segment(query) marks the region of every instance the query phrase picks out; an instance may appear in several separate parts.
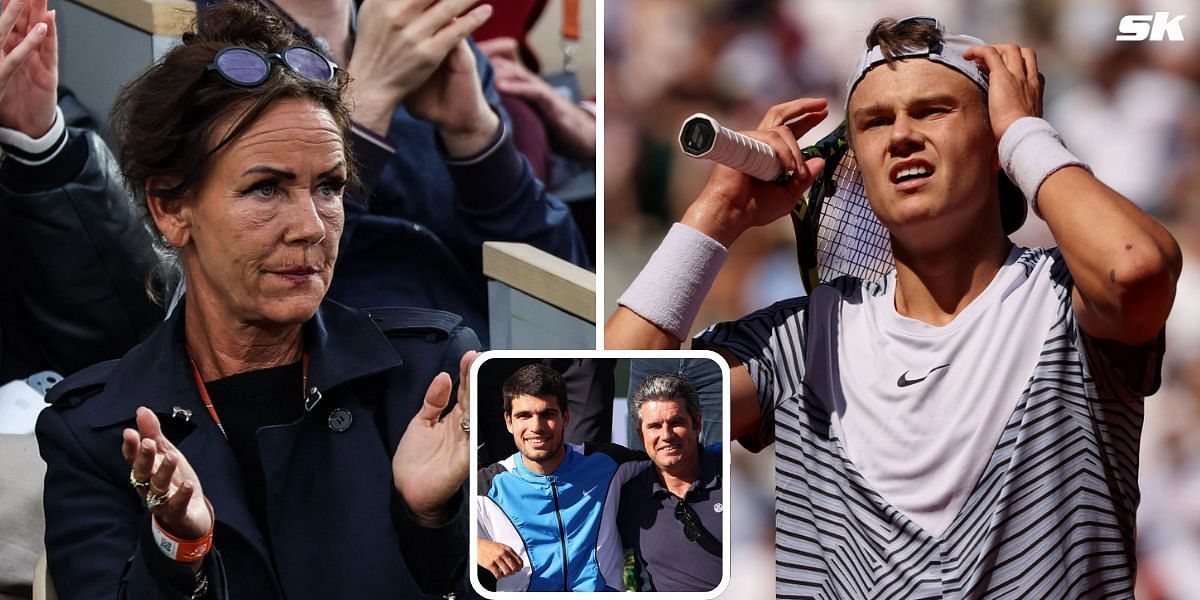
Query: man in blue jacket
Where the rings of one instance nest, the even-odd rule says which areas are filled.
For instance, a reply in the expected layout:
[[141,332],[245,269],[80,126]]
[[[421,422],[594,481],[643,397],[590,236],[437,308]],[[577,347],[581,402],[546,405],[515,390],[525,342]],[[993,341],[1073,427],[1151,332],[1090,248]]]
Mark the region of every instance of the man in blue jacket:
[[505,421],[519,452],[480,471],[478,488],[479,564],[497,579],[498,591],[623,591],[623,555],[615,520],[621,484],[651,465],[644,455],[613,445],[565,445],[562,435],[570,419],[563,376],[545,365],[531,364],[516,371],[503,385]]

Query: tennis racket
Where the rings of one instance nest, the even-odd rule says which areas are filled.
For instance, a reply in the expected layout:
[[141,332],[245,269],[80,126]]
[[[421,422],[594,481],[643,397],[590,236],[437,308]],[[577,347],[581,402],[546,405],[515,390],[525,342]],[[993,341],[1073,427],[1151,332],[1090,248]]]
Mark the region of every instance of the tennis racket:
[[[797,244],[797,257],[805,290],[810,293],[818,285],[846,275],[873,282],[894,267],[888,231],[876,218],[866,198],[861,173],[846,138],[846,125],[843,121],[833,132],[801,151],[805,160],[820,156],[826,160],[826,166],[810,187],[806,196],[799,198],[791,213]],[[723,127],[712,117],[699,112],[685,121],[680,133],[680,146],[685,154],[721,163],[763,181],[784,183],[790,176],[767,144]]]

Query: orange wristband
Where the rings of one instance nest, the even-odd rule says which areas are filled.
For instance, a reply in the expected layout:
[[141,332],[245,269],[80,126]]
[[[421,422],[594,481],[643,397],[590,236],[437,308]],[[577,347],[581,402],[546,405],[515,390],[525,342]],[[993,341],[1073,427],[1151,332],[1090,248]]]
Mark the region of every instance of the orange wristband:
[[[159,524],[156,518],[152,514],[152,532],[155,543],[159,550],[174,561],[189,563],[195,562],[204,558],[212,546],[213,529],[215,529],[215,514],[214,518],[214,526],[204,535],[197,539],[187,540],[178,538],[164,530]],[[213,513],[211,504],[205,499],[211,515]]]

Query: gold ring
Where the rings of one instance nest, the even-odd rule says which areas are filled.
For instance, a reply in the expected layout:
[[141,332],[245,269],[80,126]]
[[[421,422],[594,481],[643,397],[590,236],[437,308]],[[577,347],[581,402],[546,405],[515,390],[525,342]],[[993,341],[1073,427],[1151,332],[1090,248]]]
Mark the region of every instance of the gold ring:
[[146,509],[151,510],[167,502],[169,498],[168,492],[160,492],[151,488],[147,492],[145,499]]
[[132,487],[136,490],[148,489],[150,485],[149,480],[141,480],[137,479],[136,475],[133,469],[131,469],[129,478],[129,482]]
[[471,424],[469,419],[464,418],[460,422],[460,427],[464,432],[469,434],[471,429]]

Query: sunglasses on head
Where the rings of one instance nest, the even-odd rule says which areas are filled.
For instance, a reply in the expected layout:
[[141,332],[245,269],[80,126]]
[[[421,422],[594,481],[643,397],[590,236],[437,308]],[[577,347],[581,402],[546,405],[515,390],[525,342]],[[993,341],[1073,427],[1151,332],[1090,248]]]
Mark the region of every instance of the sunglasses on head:
[[332,81],[338,67],[317,51],[307,47],[295,45],[289,47],[278,53],[265,53],[258,50],[242,46],[233,46],[222,49],[216,55],[207,70],[216,72],[229,82],[239,86],[250,87],[259,85],[266,81],[271,73],[271,60],[276,60],[293,72],[306,79],[323,83]]

